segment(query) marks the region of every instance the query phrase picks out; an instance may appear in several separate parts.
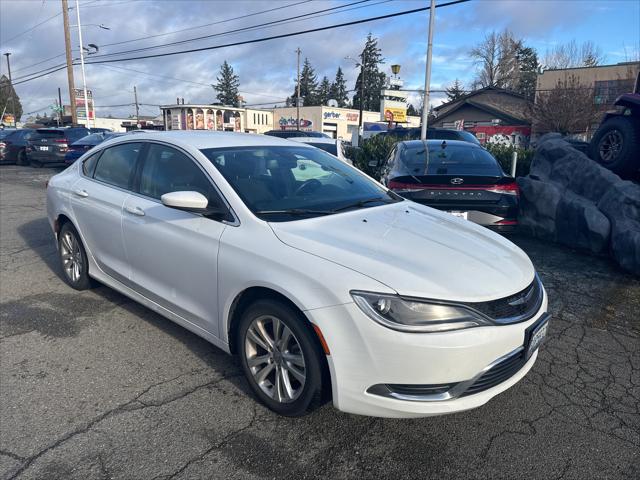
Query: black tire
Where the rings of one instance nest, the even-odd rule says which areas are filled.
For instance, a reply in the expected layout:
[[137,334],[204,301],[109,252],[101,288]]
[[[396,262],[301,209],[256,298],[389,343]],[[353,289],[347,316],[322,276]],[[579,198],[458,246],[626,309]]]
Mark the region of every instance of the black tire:
[[[262,403],[278,414],[291,417],[305,415],[321,405],[323,401],[323,394],[323,380],[323,353],[309,324],[302,314],[283,302],[271,299],[257,300],[247,308],[242,315],[236,338],[236,345],[243,371],[252,390]],[[255,321],[267,322],[269,318],[278,320],[289,329],[293,337],[288,343],[289,347],[281,344],[277,349],[277,353],[270,353],[264,348],[253,357],[271,355],[270,360],[261,364],[266,369],[268,365],[272,366],[270,372],[265,378],[263,387],[259,385],[254,375],[258,375],[262,371],[260,366],[254,366],[254,372],[248,364],[252,342],[255,345],[249,332],[250,326],[256,326]],[[288,378],[290,390],[298,392],[297,396],[278,400],[276,390],[277,371],[283,372]],[[295,364],[286,360],[288,355],[303,358],[304,367],[300,368]],[[299,373],[304,372],[304,384],[300,383],[291,372],[292,366]],[[269,382],[272,387],[272,395],[267,393]],[[275,337],[272,322],[271,337]],[[293,348],[288,349],[293,343]]]
[[590,144],[590,154],[591,158],[622,177],[628,176],[640,169],[640,120],[626,116],[612,116],[599,126]]
[[[65,223],[62,227],[58,236],[58,254],[64,280],[68,285],[77,290],[85,290],[91,288],[93,283],[88,273],[88,261],[85,249],[79,235],[71,223]],[[74,263],[78,266],[77,271],[77,278],[69,267],[68,256],[71,251],[72,260],[69,263]]]
[[28,162],[26,154],[26,151],[23,149],[18,152],[16,160],[16,165],[21,166],[25,166],[29,163]]

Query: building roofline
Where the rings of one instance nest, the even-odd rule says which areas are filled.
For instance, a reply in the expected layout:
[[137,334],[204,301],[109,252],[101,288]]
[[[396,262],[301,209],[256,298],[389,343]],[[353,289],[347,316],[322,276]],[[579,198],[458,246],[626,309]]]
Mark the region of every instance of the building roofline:
[[494,86],[486,86],[468,93],[455,100],[441,104],[433,109],[438,112],[440,109],[453,104],[457,102],[462,102],[469,98],[478,94],[482,92],[491,90],[502,93],[505,93],[518,98],[526,99],[523,95],[515,91]]
[[541,75],[547,72],[565,71],[572,70],[577,70],[598,68],[613,67],[625,66],[634,65],[640,65],[640,61],[632,61],[628,62],[622,62],[614,64],[601,65],[589,66],[585,66],[562,68],[549,68],[542,71]]

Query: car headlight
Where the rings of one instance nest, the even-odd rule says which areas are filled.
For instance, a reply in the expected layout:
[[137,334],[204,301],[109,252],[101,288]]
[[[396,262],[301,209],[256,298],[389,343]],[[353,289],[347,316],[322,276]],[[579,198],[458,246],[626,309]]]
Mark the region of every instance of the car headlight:
[[355,291],[350,293],[355,302],[364,313],[379,324],[392,329],[407,332],[439,332],[463,329],[481,326],[493,325],[493,322],[481,314],[463,306],[423,300],[405,299],[395,295],[389,295]]

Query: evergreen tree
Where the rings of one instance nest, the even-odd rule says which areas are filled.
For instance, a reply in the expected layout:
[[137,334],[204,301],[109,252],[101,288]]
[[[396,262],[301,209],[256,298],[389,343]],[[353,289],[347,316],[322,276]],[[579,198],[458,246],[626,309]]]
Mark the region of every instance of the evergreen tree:
[[225,60],[221,67],[219,76],[217,78],[217,84],[213,87],[218,93],[216,97],[223,105],[227,105],[236,106],[238,102],[238,98],[240,81],[238,75],[235,74],[233,69],[226,60]]
[[[360,104],[362,103],[363,110],[376,111],[380,111],[380,93],[386,82],[386,77],[385,73],[379,70],[379,65],[384,63],[384,59],[381,54],[381,49],[378,47],[376,38],[369,34],[364,48],[360,56],[361,66],[355,85],[355,94],[353,100],[353,108],[360,108]],[[364,84],[362,81],[362,75],[364,71]],[[361,84],[363,94],[361,99]]]
[[[303,106],[311,106],[318,105],[318,87],[316,74],[307,57],[305,58],[302,70],[300,76],[300,95],[303,100]],[[296,83],[292,97],[294,100],[297,96],[297,81]]]
[[525,98],[533,100],[535,96],[536,85],[539,66],[537,53],[535,49],[528,47],[520,46],[516,54],[519,71],[518,83],[515,88],[518,93],[522,94]]
[[[20,100],[14,89],[13,85],[9,81],[8,77],[3,74],[0,78],[0,115],[3,111],[10,114],[15,114],[15,120],[16,122],[20,121],[23,111]],[[13,108],[15,108],[15,112],[13,112]],[[11,99],[13,99],[13,104],[11,100]]]
[[338,67],[335,77],[334,81],[331,85],[330,90],[330,98],[335,99],[338,103],[338,107],[347,107],[349,101],[346,82],[344,75],[340,67]]
[[319,85],[317,93],[317,101],[318,105],[327,105],[327,103],[330,98],[331,83],[325,75]]
[[413,105],[414,104],[409,103],[407,107],[407,115],[412,116],[420,116],[421,114],[421,113],[417,111]]
[[459,99],[465,94],[463,84],[456,78],[453,84],[446,88],[445,92],[449,101],[454,101]]

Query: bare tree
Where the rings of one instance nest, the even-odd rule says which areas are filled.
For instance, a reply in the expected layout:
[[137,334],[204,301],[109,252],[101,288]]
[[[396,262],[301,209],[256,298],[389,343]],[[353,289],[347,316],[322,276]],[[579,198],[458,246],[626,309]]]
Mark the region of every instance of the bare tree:
[[581,83],[578,77],[573,74],[559,80],[552,90],[544,92],[538,92],[535,103],[532,108],[531,114],[534,128],[539,133],[558,132],[563,134],[580,133],[587,131],[593,123],[597,121],[599,114],[598,108],[594,101],[594,89]]
[[483,87],[494,86],[502,88],[514,89],[518,83],[520,72],[518,58],[518,53],[523,47],[522,41],[515,38],[510,31],[505,30],[499,33],[495,32],[488,33],[482,42],[470,51],[470,55],[475,61],[477,68],[477,76],[471,85],[475,87]]
[[586,41],[579,45],[574,39],[564,44],[560,44],[547,51],[544,58],[544,64],[546,69],[562,69],[589,66],[595,66],[601,64],[604,59],[602,50],[591,41]]

